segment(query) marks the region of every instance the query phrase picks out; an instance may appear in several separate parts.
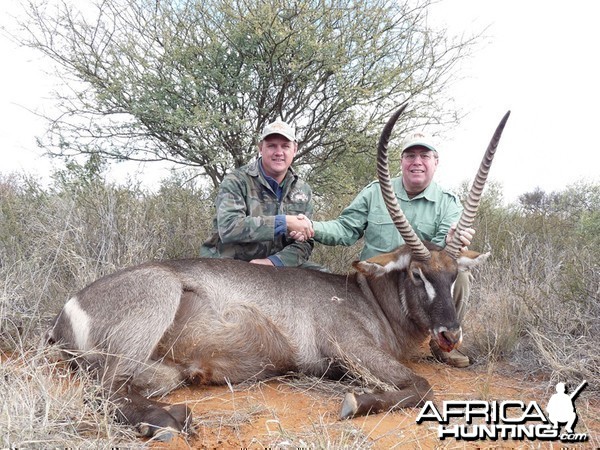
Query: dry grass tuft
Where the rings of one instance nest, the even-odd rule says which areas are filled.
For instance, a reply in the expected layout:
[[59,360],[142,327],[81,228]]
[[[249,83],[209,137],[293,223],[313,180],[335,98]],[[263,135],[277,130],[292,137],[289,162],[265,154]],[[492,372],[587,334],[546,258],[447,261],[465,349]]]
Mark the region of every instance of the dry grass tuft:
[[465,321],[465,339],[467,348],[476,358],[484,363],[501,359],[510,362],[516,370],[550,378],[556,381],[569,381],[574,383],[584,379],[597,381],[590,384],[589,390],[600,390],[600,355],[595,349],[595,336],[600,335],[600,303],[595,295],[581,295],[580,291],[572,292],[570,285],[583,283],[591,293],[600,287],[600,267],[598,261],[593,260],[591,252],[581,251],[575,256],[571,249],[558,250],[548,245],[539,245],[535,243],[513,242],[515,247],[508,258],[493,259],[478,272],[469,309]]
[[61,364],[54,364],[51,350],[43,349],[38,351],[30,350],[26,352],[17,351],[10,355],[4,355],[0,367],[0,396],[3,405],[0,411],[0,446],[4,448],[21,448],[44,447],[64,448],[69,447],[87,447],[108,448],[126,445],[131,448],[142,448],[141,443],[129,427],[120,426],[112,419],[114,410],[109,402],[101,399],[98,385],[87,377],[85,373],[71,373]]

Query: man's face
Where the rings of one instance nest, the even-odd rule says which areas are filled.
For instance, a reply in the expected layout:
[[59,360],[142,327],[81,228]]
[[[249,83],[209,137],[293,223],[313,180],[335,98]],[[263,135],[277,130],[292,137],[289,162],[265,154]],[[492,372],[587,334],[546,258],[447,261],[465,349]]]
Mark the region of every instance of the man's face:
[[418,193],[424,190],[431,182],[437,168],[438,162],[437,154],[425,147],[414,146],[407,149],[403,152],[401,162],[403,184],[408,193]]
[[278,134],[273,134],[264,138],[259,145],[259,151],[262,158],[262,164],[264,172],[269,176],[280,182],[282,181],[295,156],[297,149],[297,143],[289,140],[283,136]]

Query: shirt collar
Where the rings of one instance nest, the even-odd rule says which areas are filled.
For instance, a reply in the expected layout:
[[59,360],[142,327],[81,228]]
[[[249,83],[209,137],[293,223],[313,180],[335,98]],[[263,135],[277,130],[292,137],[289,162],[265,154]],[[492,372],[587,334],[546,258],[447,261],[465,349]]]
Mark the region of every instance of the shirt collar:
[[402,177],[399,177],[400,182],[398,188],[396,191],[396,196],[402,200],[408,202],[422,198],[432,202],[436,202],[436,193],[438,188],[437,184],[433,181],[428,185],[426,189],[412,198],[409,197],[406,191],[402,182]]
[[269,176],[265,173],[261,162],[262,158],[259,158],[258,163],[258,167],[261,174],[267,182],[272,188],[276,193],[279,188],[280,190],[283,183],[285,181],[285,177],[282,183],[280,184],[273,178]]

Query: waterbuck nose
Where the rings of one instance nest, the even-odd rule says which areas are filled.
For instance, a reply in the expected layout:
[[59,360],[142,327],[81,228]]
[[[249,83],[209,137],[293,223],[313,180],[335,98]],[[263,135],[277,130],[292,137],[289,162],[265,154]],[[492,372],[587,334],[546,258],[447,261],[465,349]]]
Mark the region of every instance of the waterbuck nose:
[[462,341],[462,331],[461,327],[457,327],[450,330],[443,328],[439,329],[439,330],[435,337],[438,344],[440,348],[444,351],[449,352],[455,348],[459,347]]

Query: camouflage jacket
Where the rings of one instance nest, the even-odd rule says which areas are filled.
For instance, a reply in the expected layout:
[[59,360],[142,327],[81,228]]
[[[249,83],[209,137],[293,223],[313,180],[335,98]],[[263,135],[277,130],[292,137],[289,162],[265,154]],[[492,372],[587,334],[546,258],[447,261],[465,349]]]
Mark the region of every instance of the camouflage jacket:
[[290,168],[282,184],[283,189],[281,201],[266,180],[259,166],[261,159],[240,168],[225,177],[219,189],[215,203],[216,215],[213,224],[213,235],[201,246],[200,257],[218,257],[239,259],[247,261],[257,258],[277,257],[271,259],[277,266],[279,261],[285,266],[298,266],[309,260],[315,241],[298,242],[288,237],[286,232],[276,234],[276,215],[297,215],[301,213],[310,218],[313,212],[312,193],[310,186],[301,180]]

